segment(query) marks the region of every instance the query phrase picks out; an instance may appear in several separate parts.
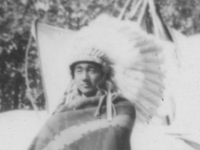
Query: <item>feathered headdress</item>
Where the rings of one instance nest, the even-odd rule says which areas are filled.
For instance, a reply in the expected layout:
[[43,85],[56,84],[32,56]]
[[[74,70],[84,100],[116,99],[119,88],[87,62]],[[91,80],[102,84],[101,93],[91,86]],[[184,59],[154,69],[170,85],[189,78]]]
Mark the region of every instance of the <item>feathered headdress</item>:
[[[67,65],[69,70],[71,64],[77,60],[76,56],[81,55],[90,54],[94,51],[99,51],[103,57],[104,67],[109,73],[118,90],[124,97],[133,102],[136,108],[138,119],[144,122],[148,122],[154,116],[159,115],[157,109],[163,104],[169,93],[166,89],[168,85],[167,78],[168,74],[167,70],[174,65],[173,56],[173,46],[169,43],[161,41],[152,35],[149,35],[142,30],[136,23],[129,21],[122,21],[103,15],[98,18],[89,25],[77,32],[74,32],[69,45],[63,44],[61,48],[63,53],[58,56],[66,61],[59,60],[60,62],[65,63],[65,68]],[[64,33],[55,34],[53,35],[55,40],[59,36],[60,41],[57,40],[59,44],[64,43],[64,39],[68,33],[63,29]],[[65,58],[63,55],[65,52]]]
[[[136,24],[132,22],[128,21],[120,21],[114,18],[106,16],[101,16],[87,27],[82,29],[77,36],[80,40],[76,40],[73,48],[73,52],[80,54],[97,49],[104,55],[106,59],[104,62],[109,69],[112,70],[112,79],[120,92],[125,97],[134,103],[137,111],[138,117],[143,120],[150,120],[153,116],[158,114],[157,110],[164,101],[165,96],[166,80],[165,80],[167,73],[167,66],[166,53],[164,49],[169,52],[172,49],[166,49],[166,43],[162,42],[157,39],[152,35],[148,35]],[[167,47],[169,48],[169,42]]]

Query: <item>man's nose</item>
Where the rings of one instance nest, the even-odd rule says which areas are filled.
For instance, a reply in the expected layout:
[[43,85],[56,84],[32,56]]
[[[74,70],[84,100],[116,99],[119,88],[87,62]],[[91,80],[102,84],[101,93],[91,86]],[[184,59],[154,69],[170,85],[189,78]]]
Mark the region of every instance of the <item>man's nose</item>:
[[89,75],[88,75],[87,71],[84,71],[82,74],[82,80],[86,80],[89,79]]

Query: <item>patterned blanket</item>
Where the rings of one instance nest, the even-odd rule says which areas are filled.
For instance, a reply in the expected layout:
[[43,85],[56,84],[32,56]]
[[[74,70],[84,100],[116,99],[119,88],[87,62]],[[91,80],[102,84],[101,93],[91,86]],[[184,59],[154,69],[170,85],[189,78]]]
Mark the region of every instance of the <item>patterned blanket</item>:
[[130,137],[132,129],[135,119],[135,110],[133,105],[129,101],[123,100],[113,104],[113,110],[116,112],[111,121],[108,120],[106,114],[106,105],[102,105],[99,116],[95,117],[95,113],[97,108],[96,106],[80,108],[75,110],[68,109],[64,106],[60,111],[52,116],[47,122],[43,128],[33,142],[29,149],[30,150],[130,150]]

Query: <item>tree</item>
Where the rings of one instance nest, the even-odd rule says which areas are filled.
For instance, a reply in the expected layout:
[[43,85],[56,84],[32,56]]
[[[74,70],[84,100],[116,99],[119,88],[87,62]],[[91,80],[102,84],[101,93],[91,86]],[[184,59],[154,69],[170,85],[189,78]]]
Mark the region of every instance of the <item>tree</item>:
[[189,0],[191,1],[183,0],[166,0],[168,1],[162,0],[156,0],[156,2],[161,8],[161,10],[162,16],[167,24],[172,27],[187,35],[191,35],[200,32],[200,20],[199,22],[200,16],[200,1],[198,0]]

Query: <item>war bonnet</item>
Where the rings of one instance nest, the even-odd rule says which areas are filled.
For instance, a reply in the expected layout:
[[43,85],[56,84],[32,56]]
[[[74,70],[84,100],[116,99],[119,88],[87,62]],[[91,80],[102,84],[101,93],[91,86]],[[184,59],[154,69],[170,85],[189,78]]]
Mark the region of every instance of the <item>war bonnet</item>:
[[[70,62],[70,70],[72,71],[74,64],[78,63],[79,62],[93,62],[98,64],[102,66],[102,69],[105,74],[107,74],[108,79],[114,77],[115,71],[114,67],[117,63],[121,63],[122,65],[126,61],[129,61],[129,55],[123,53],[128,50],[126,49],[131,49],[132,47],[131,43],[128,41],[124,34],[126,31],[125,32],[121,31],[125,29],[121,28],[120,27],[122,22],[108,16],[103,15],[99,17],[95,20],[96,21],[91,22],[89,26],[82,28],[74,39],[71,47],[71,51],[73,52]],[[123,26],[127,23],[124,21]],[[131,29],[133,26],[133,24],[131,24]],[[139,28],[137,25],[135,29]],[[125,61],[122,63],[119,61]],[[131,59],[133,58],[132,56]]]
[[127,21],[123,21],[103,15],[99,17],[88,26],[80,30],[75,39],[72,47],[74,55],[73,59],[70,64],[80,61],[88,61],[97,63],[103,66],[103,69],[105,73],[109,74],[109,79],[113,84],[115,88],[120,93],[126,98],[134,103],[136,108],[138,118],[144,121],[149,121],[153,116],[158,115],[157,109],[163,104],[163,99],[167,98],[166,86],[168,86],[167,78],[168,74],[166,70],[173,70],[169,68],[174,65],[172,59],[168,59],[173,55],[174,49],[172,44],[168,42],[162,41],[153,35],[149,35],[140,28],[136,22]]

